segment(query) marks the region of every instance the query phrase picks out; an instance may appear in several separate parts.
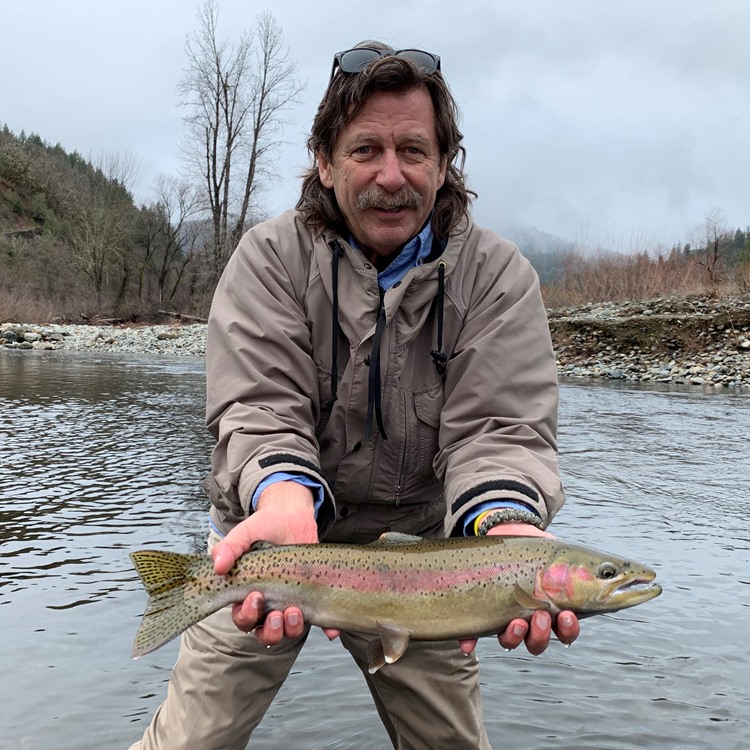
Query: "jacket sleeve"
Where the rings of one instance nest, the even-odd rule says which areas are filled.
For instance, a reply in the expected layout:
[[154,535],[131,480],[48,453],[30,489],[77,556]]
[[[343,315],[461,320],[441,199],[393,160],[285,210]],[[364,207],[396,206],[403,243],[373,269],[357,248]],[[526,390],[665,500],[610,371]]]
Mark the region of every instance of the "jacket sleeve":
[[556,443],[558,396],[557,367],[537,276],[528,261],[509,243],[494,236],[487,251],[495,255],[495,262],[474,261],[477,276],[465,299],[457,302],[463,309],[463,324],[446,371],[446,399],[441,417],[440,448],[435,461],[436,474],[443,480],[446,496],[445,535],[460,535],[463,530],[462,517],[481,503],[503,499],[517,501],[534,508],[546,526],[565,501],[559,474]]
[[305,291],[309,272],[309,261],[295,255],[289,246],[299,247],[299,255],[305,251],[297,237],[281,239],[272,232],[254,229],[245,234],[226,267],[216,290],[209,318],[206,353],[207,398],[205,423],[217,441],[212,456],[212,468],[209,483],[233,516],[245,516],[252,512],[251,499],[260,481],[277,472],[304,474],[319,482],[324,489],[325,499],[318,512],[318,522],[322,532],[331,524],[333,515],[333,497],[321,470],[315,430],[319,413],[319,392],[316,366],[312,357],[310,336],[304,306]]

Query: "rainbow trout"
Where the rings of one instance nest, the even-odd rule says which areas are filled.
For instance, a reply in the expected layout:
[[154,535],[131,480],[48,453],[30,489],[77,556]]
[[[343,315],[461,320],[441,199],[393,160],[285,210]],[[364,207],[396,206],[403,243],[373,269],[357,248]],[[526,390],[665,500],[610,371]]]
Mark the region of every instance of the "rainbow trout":
[[389,532],[370,545],[310,544],[278,546],[263,541],[255,544],[224,577],[216,575],[210,557],[159,551],[138,551],[130,554],[150,598],[133,646],[133,659],[150,653],[208,615],[256,590],[263,594],[267,611],[299,606],[307,622],[318,626],[373,634],[369,651],[370,673],[401,658],[410,640],[444,640],[501,633],[513,618],[529,619],[536,609],[547,609],[553,616],[564,608],[574,611],[580,618],[619,610],[648,601],[662,593],[652,569],[615,556],[550,538],[489,536],[474,538],[425,539]]

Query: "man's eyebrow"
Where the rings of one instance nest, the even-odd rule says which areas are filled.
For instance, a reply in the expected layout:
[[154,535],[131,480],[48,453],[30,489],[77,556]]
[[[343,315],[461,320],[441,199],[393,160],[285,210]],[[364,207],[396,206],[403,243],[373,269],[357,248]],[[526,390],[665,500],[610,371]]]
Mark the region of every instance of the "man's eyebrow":
[[[342,143],[350,147],[365,143],[381,142],[383,140],[381,136],[373,132],[360,132],[342,140]],[[425,136],[414,133],[410,133],[396,139],[396,144],[412,144],[419,145],[426,147],[431,145],[431,139]]]
[[424,147],[428,147],[433,145],[431,140],[428,138],[418,134],[411,134],[403,139],[404,143],[420,145]]

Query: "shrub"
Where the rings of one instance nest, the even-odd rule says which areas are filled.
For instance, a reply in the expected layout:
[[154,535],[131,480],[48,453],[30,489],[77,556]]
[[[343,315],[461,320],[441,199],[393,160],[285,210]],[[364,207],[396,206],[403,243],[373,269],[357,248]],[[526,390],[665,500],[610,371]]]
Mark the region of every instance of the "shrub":
[[46,200],[45,193],[39,192],[34,194],[31,201],[30,214],[32,218],[38,221],[45,222],[48,217],[49,211]]
[[22,200],[20,196],[16,191],[12,189],[8,189],[4,194],[4,198],[8,203],[11,207],[14,212],[18,214],[22,213],[23,205]]

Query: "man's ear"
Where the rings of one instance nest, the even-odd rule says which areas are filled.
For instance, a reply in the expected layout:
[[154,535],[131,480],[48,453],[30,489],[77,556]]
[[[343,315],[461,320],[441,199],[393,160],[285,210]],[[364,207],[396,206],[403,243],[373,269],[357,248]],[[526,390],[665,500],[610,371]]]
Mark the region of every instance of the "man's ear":
[[448,157],[444,156],[441,161],[441,164],[438,177],[438,190],[444,185],[445,179],[447,171],[448,163]]
[[332,189],[334,185],[331,163],[321,151],[317,152],[317,162],[319,175],[322,185],[328,189]]

